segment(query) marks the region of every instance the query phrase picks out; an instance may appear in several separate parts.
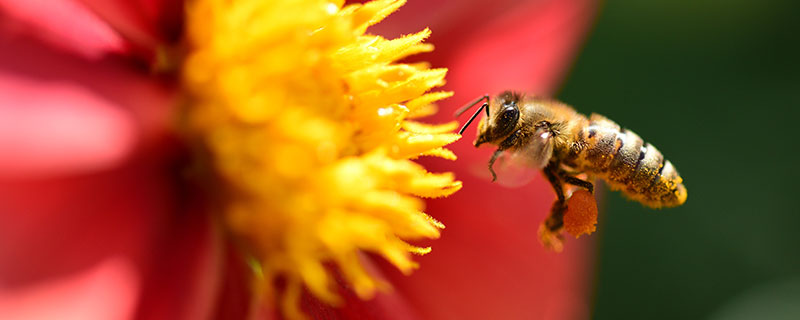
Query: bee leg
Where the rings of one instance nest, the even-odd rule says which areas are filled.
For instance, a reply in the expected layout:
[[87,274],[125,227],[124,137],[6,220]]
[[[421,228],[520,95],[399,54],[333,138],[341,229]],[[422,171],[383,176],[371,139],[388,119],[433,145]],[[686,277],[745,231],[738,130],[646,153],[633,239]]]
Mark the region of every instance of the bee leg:
[[498,157],[501,155],[504,150],[499,148],[493,154],[488,163],[488,168],[492,176],[492,182],[496,182],[496,174],[494,170],[493,169],[493,165]]
[[518,142],[520,133],[519,130],[510,135],[510,136],[500,143],[499,147],[493,154],[489,161],[488,166],[489,170],[492,175],[492,182],[496,182],[496,174],[493,169],[493,164],[502,153],[504,151],[514,146]]
[[551,163],[543,170],[554,190],[558,198],[553,204],[550,215],[545,222],[545,225],[549,231],[556,232],[560,230],[563,225],[563,216],[566,208],[565,203],[565,198],[562,183],[557,174],[557,164]]
[[574,176],[576,174],[581,174],[577,172],[569,172],[563,169],[564,168],[559,168],[557,171],[558,176],[563,179],[565,183],[584,188],[585,189],[592,193],[594,188],[593,183],[591,182],[580,179]]
[[593,193],[593,183],[571,176],[566,176],[562,177],[566,183],[576,186],[581,187],[587,190],[591,193]]

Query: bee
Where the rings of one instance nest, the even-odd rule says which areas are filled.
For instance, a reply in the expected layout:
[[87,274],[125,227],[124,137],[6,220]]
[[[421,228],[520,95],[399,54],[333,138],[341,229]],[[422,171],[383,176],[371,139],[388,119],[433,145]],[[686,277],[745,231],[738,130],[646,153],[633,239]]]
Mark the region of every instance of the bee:
[[646,143],[635,133],[598,114],[591,114],[588,118],[564,103],[544,98],[525,96],[517,92],[505,91],[498,95],[491,102],[488,94],[469,103],[456,112],[456,117],[483,101],[481,105],[458,132],[462,134],[478,115],[485,109],[486,115],[478,124],[478,135],[473,144],[477,147],[488,142],[498,147],[487,163],[494,182],[497,177],[492,165],[505,151],[523,159],[526,165],[542,170],[557,195],[549,216],[543,226],[552,234],[559,234],[563,226],[563,216],[566,209],[564,184],[573,185],[593,193],[594,183],[576,177],[582,174],[603,179],[614,190],[620,190],[630,198],[652,208],[673,207],[681,205],[686,201],[687,192],[682,179],[673,165],[653,145]]

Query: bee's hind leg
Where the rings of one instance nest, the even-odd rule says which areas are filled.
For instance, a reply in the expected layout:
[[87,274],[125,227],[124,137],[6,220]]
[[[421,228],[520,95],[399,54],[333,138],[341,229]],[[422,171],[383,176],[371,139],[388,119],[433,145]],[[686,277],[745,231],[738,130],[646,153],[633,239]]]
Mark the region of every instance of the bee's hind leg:
[[555,163],[551,163],[542,170],[556,193],[557,197],[552,206],[550,214],[540,227],[539,232],[540,241],[548,248],[554,251],[561,251],[563,247],[563,237],[561,233],[564,224],[563,219],[566,208],[565,201],[565,196],[561,179],[557,173],[559,166]]
[[562,250],[563,246],[563,235],[561,234],[564,227],[564,215],[567,209],[566,202],[566,197],[563,185],[564,183],[576,186],[587,190],[593,194],[594,187],[593,183],[588,181],[575,177],[576,173],[568,172],[559,166],[558,162],[552,162],[542,170],[543,171],[557,195],[557,198],[552,205],[550,214],[540,227],[539,232],[540,241],[548,248],[557,252]]
[[572,172],[568,171],[563,168],[558,168],[556,171],[558,177],[562,179],[565,183],[583,188],[592,193],[594,189],[593,183],[588,181],[577,178],[576,175],[581,174],[581,172]]
[[554,232],[559,230],[563,225],[563,215],[566,208],[565,203],[565,196],[561,179],[559,178],[558,171],[558,165],[555,163],[551,163],[543,169],[544,172],[555,192],[557,196],[557,200],[553,204],[550,215],[545,223],[549,230]]
[[593,193],[593,191],[594,187],[592,182],[587,181],[577,178],[573,176],[562,176],[562,179],[564,179],[564,182],[569,184],[583,188],[587,190],[591,193]]
[[566,207],[565,204],[565,197],[562,182],[556,173],[555,164],[552,163],[546,167],[545,166],[544,172],[547,177],[557,196],[557,198],[551,209],[551,213],[546,222],[546,225],[549,230],[555,232],[559,230],[563,225],[563,215]]

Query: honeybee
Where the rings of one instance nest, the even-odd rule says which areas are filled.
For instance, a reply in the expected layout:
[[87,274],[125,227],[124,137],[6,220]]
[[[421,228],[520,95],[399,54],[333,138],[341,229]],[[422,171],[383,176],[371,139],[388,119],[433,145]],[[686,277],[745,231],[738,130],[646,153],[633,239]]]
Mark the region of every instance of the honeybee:
[[593,192],[594,186],[592,182],[576,177],[582,174],[601,178],[614,190],[620,190],[628,197],[652,208],[673,207],[681,205],[686,201],[687,191],[680,176],[675,168],[654,146],[645,142],[633,132],[598,114],[591,114],[588,118],[567,105],[554,100],[525,96],[517,92],[505,91],[490,101],[489,95],[485,95],[467,104],[456,112],[456,117],[483,101],[481,105],[458,132],[462,134],[478,115],[485,109],[486,115],[478,124],[478,135],[473,144],[477,147],[485,143],[498,146],[487,164],[494,182],[497,178],[492,165],[505,151],[523,159],[526,165],[542,170],[557,195],[549,216],[543,225],[552,234],[559,234],[563,226],[563,218],[566,207],[564,184],[572,185]]

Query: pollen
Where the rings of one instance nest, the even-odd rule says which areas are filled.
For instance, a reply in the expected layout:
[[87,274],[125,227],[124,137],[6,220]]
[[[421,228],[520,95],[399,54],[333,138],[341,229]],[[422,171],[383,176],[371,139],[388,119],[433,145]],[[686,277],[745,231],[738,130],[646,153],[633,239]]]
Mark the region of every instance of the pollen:
[[[424,212],[423,198],[446,197],[462,188],[452,173],[432,173],[411,160],[425,155],[454,160],[456,156],[444,147],[460,138],[453,123],[434,125],[412,120],[436,112],[435,101],[452,96],[451,92],[429,91],[444,84],[446,69],[430,68],[426,63],[397,63],[407,56],[433,50],[433,46],[422,42],[431,34],[427,29],[391,40],[367,33],[367,29],[403,5],[404,1],[382,0],[344,6],[341,1],[290,0],[272,1],[244,0],[190,0],[186,7],[187,54],[181,74],[186,100],[182,121],[190,141],[194,142],[201,164],[214,186],[211,190],[229,233],[236,239],[254,271],[254,289],[265,298],[277,298],[286,318],[303,318],[298,303],[303,287],[320,300],[335,305],[339,303],[333,273],[338,271],[360,298],[368,299],[387,285],[372,277],[362,264],[363,251],[381,256],[406,274],[418,267],[412,256],[429,252],[430,248],[412,246],[409,241],[438,238],[444,225]],[[286,286],[279,290],[272,286],[279,277]]]
[[588,235],[596,231],[596,226],[598,214],[597,204],[594,197],[589,191],[581,189],[582,190],[575,191],[567,201],[567,208],[564,214],[564,230],[577,238],[584,233]]

